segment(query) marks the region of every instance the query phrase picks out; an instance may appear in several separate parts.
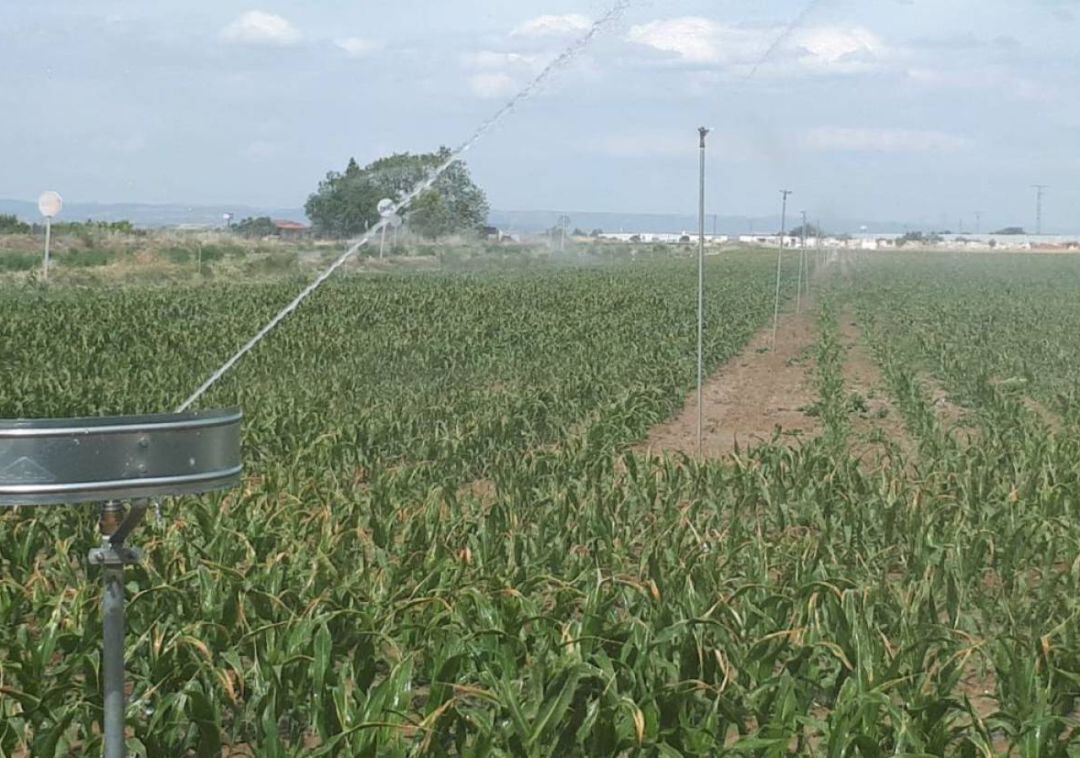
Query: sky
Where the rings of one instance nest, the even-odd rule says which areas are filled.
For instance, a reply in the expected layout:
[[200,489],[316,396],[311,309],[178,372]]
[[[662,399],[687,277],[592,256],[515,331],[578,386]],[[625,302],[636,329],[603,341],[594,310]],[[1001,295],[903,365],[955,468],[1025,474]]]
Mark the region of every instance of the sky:
[[[709,211],[725,215],[775,215],[782,187],[794,190],[793,205],[810,213],[972,230],[980,210],[983,231],[1007,225],[1035,226],[1035,184],[1046,184],[1045,229],[1080,231],[1080,109],[1079,0],[638,0],[582,54],[468,154],[468,164],[495,209],[694,213],[697,206],[697,126],[709,125]],[[396,151],[425,151],[458,143],[604,14],[613,0],[361,0],[352,2],[263,0],[40,0],[0,6],[0,198],[31,200],[48,187],[80,202],[212,203],[299,207],[328,170],[342,170],[351,156],[364,163]]]

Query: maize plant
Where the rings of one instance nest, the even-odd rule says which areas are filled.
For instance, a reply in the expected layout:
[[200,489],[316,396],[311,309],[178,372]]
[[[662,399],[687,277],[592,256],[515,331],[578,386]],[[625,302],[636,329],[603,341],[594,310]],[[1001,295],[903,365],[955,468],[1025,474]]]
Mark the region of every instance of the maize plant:
[[[173,501],[138,536],[147,558],[128,573],[129,746],[135,754],[380,755],[1080,755],[1080,444],[1068,403],[1076,387],[1066,368],[1080,354],[1080,265],[1064,260],[905,257],[859,261],[847,279],[820,274],[816,372],[825,433],[796,447],[775,441],[715,462],[634,452],[647,430],[681,408],[695,374],[696,265],[683,260],[626,262],[603,268],[347,277],[326,287],[219,385],[205,403],[245,407],[248,478],[235,492]],[[214,284],[195,289],[11,290],[0,295],[0,417],[149,412],[171,409],[289,297],[296,283]],[[84,560],[95,526],[82,510],[0,513],[0,754],[93,754],[100,750],[99,584]],[[852,308],[915,446],[911,459],[871,471],[853,455],[836,319]],[[712,369],[731,359],[771,317],[773,256],[737,252],[708,262],[705,359]],[[937,390],[964,409],[963,434],[934,405]],[[1054,319],[1041,340],[1030,339],[1037,319]],[[794,295],[797,261],[782,283]]]

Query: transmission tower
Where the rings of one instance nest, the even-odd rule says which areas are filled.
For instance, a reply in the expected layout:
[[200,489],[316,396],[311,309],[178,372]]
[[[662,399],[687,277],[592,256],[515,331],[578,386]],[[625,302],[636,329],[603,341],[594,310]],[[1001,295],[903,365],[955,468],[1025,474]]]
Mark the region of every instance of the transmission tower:
[[1047,185],[1040,185],[1032,185],[1035,190],[1036,188],[1036,235],[1042,235],[1043,209],[1043,200],[1045,191],[1049,188]]

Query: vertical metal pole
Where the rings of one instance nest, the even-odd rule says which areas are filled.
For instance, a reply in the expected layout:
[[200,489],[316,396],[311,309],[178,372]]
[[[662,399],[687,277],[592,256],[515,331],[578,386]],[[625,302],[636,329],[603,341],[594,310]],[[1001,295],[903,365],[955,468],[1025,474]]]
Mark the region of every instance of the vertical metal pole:
[[1036,202],[1036,235],[1042,236],[1043,214],[1043,198],[1045,190],[1048,189],[1048,185],[1033,185],[1037,191]]
[[103,619],[103,649],[102,658],[104,701],[104,758],[125,758],[125,721],[126,703],[124,681],[124,645],[125,623],[124,594],[124,565],[110,565],[103,568],[104,592],[102,605]]
[[380,260],[382,260],[384,256],[384,252],[386,237],[386,225],[384,222],[381,232],[380,250],[379,255]]
[[705,180],[706,158],[706,138],[710,130],[702,126],[699,130],[700,142],[700,171],[699,216],[698,295],[698,307],[697,406],[697,447],[699,457],[703,452],[703,365],[704,361],[703,348],[704,318],[704,262],[705,240]]
[[781,286],[782,262],[782,257],[786,233],[786,208],[788,195],[793,194],[791,190],[781,190],[782,198],[782,218],[780,238],[780,244],[778,249],[774,316],[774,320],[772,338],[772,347],[775,351],[777,335]]
[[45,235],[45,244],[43,266],[43,277],[44,281],[48,282],[48,276],[50,261],[51,231],[51,217],[46,217],[45,222],[46,226]]
[[[809,261],[807,249],[807,211],[802,211],[801,251],[800,256],[800,288],[805,286],[806,297],[809,298]],[[800,298],[799,310],[801,313],[801,296]]]
[[[101,660],[104,704],[103,716],[104,758],[125,758],[125,718],[126,708],[124,678],[124,645],[125,623],[124,598],[124,562],[112,542],[121,543],[126,533],[118,533],[127,528],[124,524],[125,509],[121,503],[110,501],[103,504],[98,529],[106,539],[99,550],[91,550],[90,563],[103,566],[103,596],[102,600],[103,644]],[[139,519],[145,511],[145,504],[140,504],[136,513]]]

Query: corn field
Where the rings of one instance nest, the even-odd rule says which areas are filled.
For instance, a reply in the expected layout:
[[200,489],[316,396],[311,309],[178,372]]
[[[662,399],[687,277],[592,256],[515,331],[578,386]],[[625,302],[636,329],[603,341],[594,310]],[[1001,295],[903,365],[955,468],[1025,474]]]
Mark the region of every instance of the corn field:
[[[1068,258],[897,255],[815,272],[815,378],[824,433],[794,448],[779,438],[721,461],[645,456],[634,449],[650,428],[680,410],[696,373],[696,263],[646,260],[599,268],[350,277],[331,283],[219,385],[203,405],[244,407],[247,479],[238,491],[163,503],[163,516],[135,533],[145,561],[128,570],[129,750],[140,755],[561,755],[1080,756],[1080,421],[1073,402],[1080,385],[1080,261]],[[0,418],[161,412],[174,406],[296,291],[296,282],[161,288],[13,290],[0,293]],[[97,540],[92,508],[0,511],[0,756],[100,753],[100,583],[85,554]],[[712,370],[729,360],[771,319],[774,257],[735,252],[709,261],[706,360]],[[913,444],[882,440],[887,453],[873,466],[856,455],[840,325],[856,319]],[[784,288],[794,296],[797,260],[789,261]],[[939,394],[960,410],[954,417],[940,413]]]

